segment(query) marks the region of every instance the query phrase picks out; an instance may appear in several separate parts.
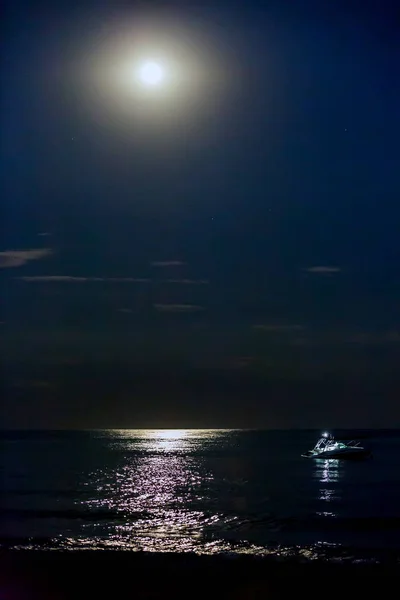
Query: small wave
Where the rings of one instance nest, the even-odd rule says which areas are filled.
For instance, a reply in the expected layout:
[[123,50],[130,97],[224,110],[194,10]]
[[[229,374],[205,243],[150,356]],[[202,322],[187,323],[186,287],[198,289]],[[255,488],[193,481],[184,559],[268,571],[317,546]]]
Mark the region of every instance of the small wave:
[[3,509],[2,512],[3,517],[22,519],[50,519],[48,518],[81,520],[94,522],[103,521],[107,522],[124,521],[131,521],[143,519],[149,519],[153,516],[147,511],[128,512],[120,511],[98,510],[91,510],[69,509],[64,510],[32,509]]
[[90,496],[91,492],[83,490],[79,490],[73,489],[69,490],[31,489],[26,489],[10,488],[6,490],[0,490],[0,496],[6,497],[9,496],[39,496],[49,498],[81,498]]
[[289,545],[281,544],[256,545],[248,542],[233,542],[225,540],[216,540],[209,542],[187,538],[175,538],[165,539],[161,545],[159,538],[147,535],[143,538],[139,536],[128,540],[122,540],[119,536],[97,537],[75,537],[52,538],[40,537],[20,538],[0,537],[0,546],[1,550],[74,551],[81,551],[152,552],[156,552],[180,555],[184,554],[235,557],[246,555],[255,558],[266,558],[272,561],[296,563],[300,564],[313,563],[327,564],[331,563],[347,565],[372,564],[398,567],[400,563],[400,551],[375,548],[360,549],[356,547],[337,544],[322,543]]
[[[328,515],[319,515],[302,518],[294,517],[278,518],[271,515],[257,517],[253,516],[239,518],[236,516],[220,515],[208,528],[219,532],[228,531],[232,532],[257,531],[300,533],[326,533],[335,532],[350,533],[387,532],[400,531],[400,517],[381,517],[377,516],[365,517],[339,517]],[[139,511],[88,509],[77,508],[63,509],[31,509],[3,508],[1,512],[3,518],[23,520],[28,519],[64,519],[108,523],[123,522],[127,523],[142,520],[151,521],[157,516],[155,512],[144,510]],[[210,521],[210,514],[202,513],[203,523]]]
[[301,518],[275,518],[271,517],[249,518],[238,519],[225,521],[225,523],[219,522],[215,525],[221,525],[221,529],[232,531],[244,531],[261,529],[270,531],[319,533],[326,532],[368,532],[391,531],[400,530],[400,518],[396,517],[369,517],[347,518],[331,516],[317,516],[303,519]]
[[290,531],[299,531],[326,532],[330,531],[353,532],[368,532],[391,531],[400,529],[400,517],[376,517],[353,517],[349,518],[341,517],[315,517],[307,519],[289,519],[283,520],[283,529]]

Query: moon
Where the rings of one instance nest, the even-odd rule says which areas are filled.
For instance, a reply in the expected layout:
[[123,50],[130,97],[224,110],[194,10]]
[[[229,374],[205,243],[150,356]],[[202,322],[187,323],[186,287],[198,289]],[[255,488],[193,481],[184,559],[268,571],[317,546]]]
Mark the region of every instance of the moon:
[[165,74],[164,70],[160,64],[154,61],[146,61],[140,66],[138,76],[139,74],[139,79],[142,84],[148,87],[154,87],[158,86],[162,84],[165,78]]

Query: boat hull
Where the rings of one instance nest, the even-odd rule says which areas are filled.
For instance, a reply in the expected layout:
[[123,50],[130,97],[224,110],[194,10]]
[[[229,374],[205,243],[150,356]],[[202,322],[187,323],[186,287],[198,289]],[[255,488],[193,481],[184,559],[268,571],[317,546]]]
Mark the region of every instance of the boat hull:
[[327,451],[319,452],[309,451],[302,455],[302,457],[307,458],[321,460],[333,459],[338,460],[364,460],[372,457],[370,450],[364,449],[345,449],[347,450]]

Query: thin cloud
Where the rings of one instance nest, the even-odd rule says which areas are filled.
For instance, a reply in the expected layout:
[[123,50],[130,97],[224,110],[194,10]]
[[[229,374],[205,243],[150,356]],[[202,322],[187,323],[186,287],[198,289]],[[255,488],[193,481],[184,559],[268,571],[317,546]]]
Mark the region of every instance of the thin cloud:
[[239,357],[234,357],[227,362],[225,366],[228,368],[233,369],[244,369],[253,365],[256,360],[256,356],[237,356]]
[[165,283],[175,284],[192,285],[208,285],[210,281],[206,280],[202,280],[184,279],[168,279],[163,281]]
[[18,388],[33,388],[45,390],[47,389],[49,390],[54,388],[55,384],[52,382],[44,380],[22,380],[20,381],[15,381],[12,385],[13,387]]
[[210,283],[206,280],[176,279],[172,279],[157,281],[152,279],[146,278],[120,277],[94,277],[80,276],[58,275],[46,275],[44,276],[25,276],[17,277],[17,279],[29,282],[45,283],[48,282],[70,282],[74,283],[93,282],[128,283],[141,283],[146,284],[157,283],[189,285],[205,285]]
[[54,387],[54,383],[44,380],[35,380],[33,381],[29,381],[27,384],[28,387],[43,389],[50,389]]
[[34,260],[38,260],[46,257],[52,254],[52,250],[48,248],[41,249],[17,250],[8,250],[0,253],[0,268],[13,268],[22,266],[28,262]]
[[259,324],[251,326],[254,329],[267,332],[285,332],[300,331],[304,331],[305,327],[302,325],[295,324],[293,325],[287,325],[267,324]]
[[151,280],[147,278],[134,278],[128,277],[116,278],[110,277],[108,278],[101,278],[100,280],[108,282],[121,283],[151,283]]
[[150,279],[140,278],[130,278],[94,277],[63,276],[61,275],[51,275],[47,276],[26,276],[16,278],[27,282],[47,283],[46,282],[52,283],[53,282],[70,282],[74,283],[93,282],[132,283],[149,283],[152,281]]
[[78,277],[68,276],[50,275],[52,276],[25,276],[17,277],[17,279],[28,282],[39,282],[37,283],[44,282],[83,282],[87,281],[91,279],[101,281],[101,279],[97,278]]
[[400,332],[396,330],[388,330],[390,331],[376,332],[360,332],[353,335],[347,337],[346,341],[350,343],[371,345],[378,344],[376,345],[383,344],[400,343]]
[[167,261],[155,261],[151,262],[151,266],[156,267],[167,267],[182,266],[186,264],[185,262],[177,260],[171,260]]
[[49,232],[41,232],[37,234],[39,237],[47,237],[53,235]]
[[342,270],[340,267],[334,266],[311,266],[313,267],[308,267],[304,269],[307,272],[317,274],[331,274],[340,272]]
[[398,343],[400,342],[400,332],[395,330],[396,331],[388,331],[385,336],[385,341],[389,342]]
[[155,309],[161,312],[186,312],[184,313],[191,312],[196,312],[204,310],[204,307],[198,305],[184,304],[153,304]]
[[290,345],[291,345],[295,347],[309,347],[315,345],[313,341],[308,338],[303,337],[299,337],[294,339],[290,341]]

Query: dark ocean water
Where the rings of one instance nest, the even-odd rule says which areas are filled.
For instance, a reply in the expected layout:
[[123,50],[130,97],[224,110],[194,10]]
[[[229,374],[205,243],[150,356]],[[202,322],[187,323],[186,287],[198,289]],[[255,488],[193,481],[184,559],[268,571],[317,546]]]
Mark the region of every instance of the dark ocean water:
[[369,433],[364,443],[373,449],[374,458],[360,462],[314,461],[301,458],[301,453],[313,446],[320,432],[310,431],[185,430],[179,431],[141,430],[103,430],[86,432],[2,432],[1,437],[1,506],[0,547],[25,548],[78,549],[83,548],[170,552],[194,552],[200,554],[241,553],[296,558],[302,560],[369,561],[373,562],[400,561],[400,432],[377,431]]

